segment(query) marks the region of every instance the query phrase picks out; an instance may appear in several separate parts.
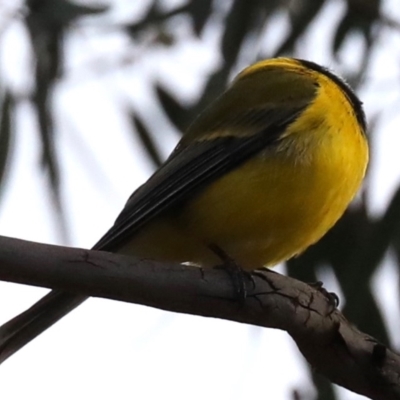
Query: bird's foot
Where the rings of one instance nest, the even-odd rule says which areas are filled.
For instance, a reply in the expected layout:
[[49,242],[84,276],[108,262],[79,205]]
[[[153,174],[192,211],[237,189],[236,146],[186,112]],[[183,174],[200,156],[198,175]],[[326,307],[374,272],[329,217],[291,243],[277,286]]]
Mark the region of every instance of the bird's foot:
[[247,286],[248,282],[252,283],[253,289],[255,286],[255,282],[253,277],[250,272],[245,270],[231,257],[222,249],[218,246],[214,244],[210,244],[209,247],[221,260],[222,264],[215,266],[216,269],[223,269],[230,277],[232,281],[235,291],[238,300],[242,302],[246,300],[248,291]]
[[323,286],[323,282],[321,281],[318,281],[314,282],[308,282],[307,284],[318,291],[323,294],[328,301],[329,305],[333,308],[333,310],[337,308],[340,304],[340,300],[337,294],[333,292],[328,292]]

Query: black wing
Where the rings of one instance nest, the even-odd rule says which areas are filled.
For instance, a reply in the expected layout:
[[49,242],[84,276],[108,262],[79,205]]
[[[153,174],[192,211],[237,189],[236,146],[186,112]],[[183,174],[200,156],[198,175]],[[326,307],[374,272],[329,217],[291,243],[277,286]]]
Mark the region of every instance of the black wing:
[[[93,248],[109,251],[115,250],[132,236],[141,227],[155,217],[172,206],[176,206],[213,181],[232,170],[264,149],[277,143],[281,135],[289,124],[293,122],[304,109],[305,105],[297,107],[283,107],[279,109],[268,107],[248,111],[245,115],[237,115],[229,118],[238,133],[234,136],[227,136],[214,138],[215,132],[229,125],[226,123],[220,124],[197,141],[186,146],[178,146],[167,161],[150,177],[148,181],[134,192],[129,199],[114,225]],[[245,133],[240,136],[242,126]]]

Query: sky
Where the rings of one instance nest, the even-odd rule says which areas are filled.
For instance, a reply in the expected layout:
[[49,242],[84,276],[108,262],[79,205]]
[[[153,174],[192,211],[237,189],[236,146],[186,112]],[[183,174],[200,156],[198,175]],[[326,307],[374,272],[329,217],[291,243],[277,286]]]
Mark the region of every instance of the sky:
[[[80,398],[152,399],[168,395],[177,399],[242,399],[252,397],[286,400],[294,388],[306,389],[303,393],[305,399],[313,399],[313,393],[304,360],[286,333],[225,321],[172,313],[132,304],[100,299],[91,299],[5,362],[0,371],[0,396],[9,400],[25,398],[46,400]],[[210,25],[200,40],[189,39],[172,50],[159,49],[148,54],[145,48],[134,48],[137,59],[131,66],[113,72],[109,54],[125,54],[129,41],[120,34],[94,35],[97,26],[90,20],[67,39],[68,63],[66,80],[55,90],[54,105],[57,116],[58,149],[61,155],[62,191],[70,234],[68,245],[89,248],[112,224],[131,192],[151,174],[152,168],[131,130],[126,111],[133,105],[154,130],[161,126],[165,133],[158,138],[165,157],[172,150],[179,136],[163,115],[154,115],[154,100],[146,82],[150,79],[159,79],[177,92],[182,101],[190,101],[219,62],[216,52],[220,33]],[[46,181],[38,165],[40,154],[36,121],[29,103],[25,101],[19,106],[17,118],[16,152],[0,207],[0,234],[39,242],[62,244],[46,190]],[[369,78],[360,91],[368,117],[383,109],[388,116],[378,126],[369,180],[370,211],[378,215],[384,209],[399,181],[397,125],[400,117],[396,115],[398,66],[396,49],[400,48],[400,39],[385,27],[381,44],[376,48],[374,58],[368,72]],[[21,24],[15,20],[0,37],[0,72],[13,90],[23,95],[32,84],[28,79],[31,62],[28,43]],[[295,55],[333,67],[337,64],[329,56],[325,43],[343,10],[341,1],[332,1],[323,11],[311,30],[302,40],[303,48]],[[0,282],[0,322],[4,322],[29,306],[47,290]],[[377,289],[385,287],[380,298],[389,319],[400,322],[400,312],[393,300],[397,294],[396,273],[389,254],[373,284]],[[141,12],[137,2],[113,1],[112,17],[117,21]],[[350,69],[360,57],[360,38],[354,36],[339,56]],[[268,46],[276,46],[288,22],[281,14],[268,29]],[[395,1],[385,0],[385,11],[394,18],[400,18]],[[0,1],[0,16],[7,6],[13,10],[18,2]],[[361,399],[356,395],[338,388],[344,400]],[[189,28],[183,23],[176,27],[184,34]],[[397,322],[390,325],[393,335],[400,327]],[[245,54],[237,72],[249,62]],[[338,291],[332,281],[329,290]],[[103,68],[109,62],[110,68]]]

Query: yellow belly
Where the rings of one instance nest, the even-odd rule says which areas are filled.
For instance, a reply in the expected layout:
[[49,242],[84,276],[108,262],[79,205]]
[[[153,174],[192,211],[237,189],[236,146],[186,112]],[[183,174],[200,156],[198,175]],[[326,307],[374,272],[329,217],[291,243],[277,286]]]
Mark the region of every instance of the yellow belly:
[[141,230],[131,242],[121,252],[164,261],[191,262],[206,266],[218,264],[220,260],[208,249],[207,244],[212,243],[218,245],[244,268],[252,269],[275,264],[301,252],[322,237],[341,216],[359,188],[366,169],[368,152],[365,140],[357,131],[337,132],[324,131],[319,127],[315,135],[308,133],[306,142],[296,137],[295,144],[283,141],[279,151],[261,154],[214,182],[179,209],[156,219]]

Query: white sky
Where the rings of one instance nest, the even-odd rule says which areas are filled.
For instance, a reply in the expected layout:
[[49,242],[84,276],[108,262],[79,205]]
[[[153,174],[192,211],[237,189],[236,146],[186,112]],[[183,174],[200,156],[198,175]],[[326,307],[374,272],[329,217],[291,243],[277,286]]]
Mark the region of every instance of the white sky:
[[[287,400],[293,388],[303,388],[308,379],[304,361],[293,343],[284,332],[247,326],[231,322],[174,314],[146,307],[99,299],[91,299],[0,366],[0,397],[9,400],[26,398],[33,399],[149,399],[172,396],[176,399],[228,399],[261,398]],[[124,54],[128,40],[117,34],[95,39],[91,36],[94,31],[83,27],[69,40],[67,50],[71,60],[66,81],[57,89],[55,107],[58,115],[57,128],[67,220],[71,231],[71,246],[89,247],[110,227],[130,193],[149,176],[152,167],[140,151],[124,112],[132,102],[152,127],[166,133],[159,139],[166,156],[179,137],[172,127],[166,128],[163,115],[154,115],[152,95],[146,83],[146,79],[167,77],[169,85],[186,101],[193,97],[207,75],[219,62],[215,52],[219,33],[210,26],[201,40],[190,39],[173,51],[161,49],[148,54],[144,48],[135,50],[136,63],[115,73],[99,72],[94,76],[90,67],[114,59],[107,54]],[[0,234],[47,243],[61,243],[45,188],[45,180],[38,166],[39,152],[35,120],[29,105],[25,103],[18,112],[16,153],[0,210]],[[379,125],[373,156],[370,195],[372,212],[381,213],[399,181],[400,167],[398,160],[398,62],[399,36],[386,28],[368,74],[369,81],[360,93],[369,116],[384,108],[388,117]],[[29,50],[22,26],[14,22],[0,40],[0,69],[14,89],[23,94],[28,84]],[[331,1],[302,42],[302,49],[295,55],[335,67],[326,49],[326,43],[343,9],[341,1]],[[14,316],[44,294],[47,290],[0,282],[0,323]],[[393,299],[397,296],[394,268],[389,256],[374,284],[380,287],[385,286],[381,299],[389,318],[400,325],[400,313]],[[354,36],[340,56],[350,68],[360,56],[361,40]],[[280,16],[268,29],[268,46],[277,44],[288,23]],[[137,12],[131,1],[115,1],[115,19]],[[393,18],[400,19],[397,1],[385,0],[385,8]],[[362,398],[339,388],[345,400]],[[17,3],[3,0],[0,4],[0,15],[5,5],[14,8]],[[188,31],[186,24],[178,24],[178,31]],[[311,388],[304,398],[313,398]],[[394,332],[400,327],[393,324],[391,328]]]

